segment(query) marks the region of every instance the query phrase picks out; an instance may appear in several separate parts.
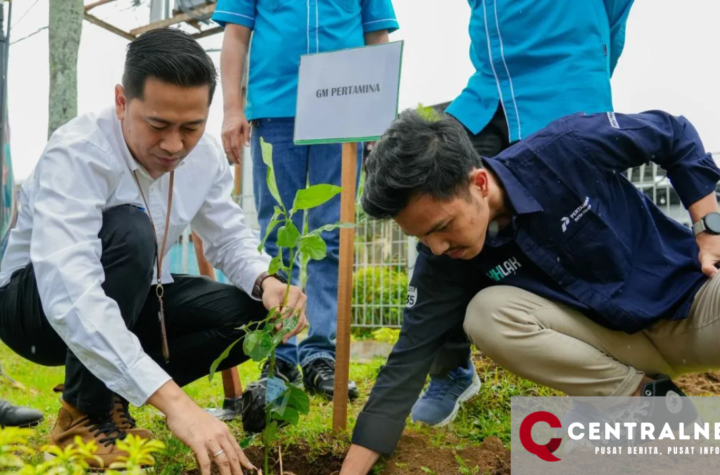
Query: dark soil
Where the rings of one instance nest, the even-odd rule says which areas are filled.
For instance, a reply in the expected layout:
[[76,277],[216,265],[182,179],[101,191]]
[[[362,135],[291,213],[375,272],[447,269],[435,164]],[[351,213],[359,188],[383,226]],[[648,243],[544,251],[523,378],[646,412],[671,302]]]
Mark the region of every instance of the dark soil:
[[[471,472],[486,475],[510,475],[510,452],[498,438],[490,437],[478,446],[472,446],[459,450],[435,447],[426,435],[406,431],[392,457],[381,461],[382,469],[374,473],[385,475],[413,475],[417,474],[454,475],[461,473],[457,456],[461,457]],[[328,454],[312,457],[306,447],[292,447],[283,451],[283,467],[286,473],[297,475],[339,475],[345,454]],[[720,395],[720,372],[706,372],[679,377],[676,382],[688,396]],[[262,447],[252,447],[245,450],[249,458],[258,466],[262,466],[263,452]],[[678,463],[679,458],[668,456],[652,460],[660,469],[663,464],[673,466]],[[495,365],[491,361],[481,356],[475,360],[476,366],[482,367]],[[276,453],[271,459],[272,473],[279,474],[279,466]],[[621,468],[609,463],[603,473],[616,473]],[[708,458],[706,463],[716,463],[717,458]],[[199,475],[199,471],[193,470],[186,475]],[[214,467],[213,475],[219,474]],[[604,458],[602,462],[606,463],[608,459]],[[476,465],[480,469],[474,472]]]
[[[392,458],[381,461],[382,469],[378,473],[384,475],[413,475],[417,474],[454,475],[458,474],[460,465],[456,457],[460,456],[471,472],[486,475],[510,475],[510,451],[505,448],[499,439],[492,437],[487,439],[479,446],[468,447],[461,450],[433,447],[426,436],[414,433],[404,434]],[[290,472],[295,475],[338,475],[342,466],[343,456],[337,455],[325,455],[311,459],[302,447],[294,447],[287,451],[283,451],[283,468],[286,473]],[[259,446],[246,449],[247,456],[258,466],[262,466],[263,450]],[[280,474],[276,454],[271,457],[271,466],[274,474]],[[186,475],[198,475],[200,471],[192,470]],[[213,475],[220,473],[213,467]],[[477,466],[479,470],[471,471]]]

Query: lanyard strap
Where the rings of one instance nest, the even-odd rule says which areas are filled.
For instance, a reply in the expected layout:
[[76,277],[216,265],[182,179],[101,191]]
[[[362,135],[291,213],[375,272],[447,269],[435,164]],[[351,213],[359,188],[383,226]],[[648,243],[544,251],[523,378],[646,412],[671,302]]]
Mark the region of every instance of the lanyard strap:
[[[156,293],[159,303],[159,309],[158,316],[161,328],[162,346],[162,351],[166,362],[169,362],[169,349],[165,324],[163,299],[164,293],[164,288],[162,284],[162,265],[169,231],[174,184],[174,171],[170,171],[170,177],[168,195],[168,202],[166,216],[165,227],[162,240],[162,245],[156,249],[157,277]],[[133,175],[151,221],[156,241],[157,243],[157,233],[148,202],[145,196],[135,170]]]

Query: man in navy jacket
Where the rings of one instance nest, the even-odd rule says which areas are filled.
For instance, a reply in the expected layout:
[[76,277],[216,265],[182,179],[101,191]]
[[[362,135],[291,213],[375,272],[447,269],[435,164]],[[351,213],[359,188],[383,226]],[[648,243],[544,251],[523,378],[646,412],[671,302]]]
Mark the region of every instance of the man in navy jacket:
[[[366,474],[381,453],[392,453],[436,354],[459,321],[476,347],[503,367],[523,377],[574,396],[664,395],[669,391],[681,392],[669,379],[680,374],[720,366],[720,283],[715,265],[720,261],[720,219],[715,191],[720,173],[694,128],[686,119],[655,111],[632,115],[609,113],[566,116],[491,159],[478,157],[460,124],[447,117],[433,123],[412,112],[404,113],[386,132],[369,157],[362,205],[368,216],[394,219],[405,233],[420,238],[418,261],[411,282],[402,332],[356,424],[352,447],[341,474]],[[667,217],[621,173],[625,170],[652,161],[662,166],[694,223],[692,231]]]

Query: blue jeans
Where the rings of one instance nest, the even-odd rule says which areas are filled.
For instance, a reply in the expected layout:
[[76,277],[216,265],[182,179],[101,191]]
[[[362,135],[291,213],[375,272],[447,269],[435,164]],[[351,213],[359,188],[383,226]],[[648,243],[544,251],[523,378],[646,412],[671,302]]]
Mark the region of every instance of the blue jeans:
[[[281,198],[286,208],[290,209],[297,191],[310,185],[327,183],[341,186],[341,144],[297,146],[293,143],[294,117],[253,120],[251,151],[253,163],[254,198],[263,237],[277,204],[269,191],[266,181],[267,167],[262,160],[260,137],[273,146],[273,166]],[[308,337],[298,345],[295,338],[277,348],[276,356],[292,364],[304,366],[318,358],[335,359],[339,248],[339,230],[322,234],[327,246],[327,257],[319,261],[310,260],[307,265],[306,293],[308,298],[306,309],[310,329]],[[340,221],[340,194],[324,204],[308,211],[308,227],[311,231],[323,225]],[[276,227],[266,242],[265,249],[270,256],[278,255]],[[291,278],[293,284],[297,286],[299,279],[299,260],[296,259]],[[297,212],[292,220],[302,233],[303,212]],[[362,163],[362,147],[358,145],[357,170],[358,182]],[[289,255],[283,254],[285,265],[289,265]]]

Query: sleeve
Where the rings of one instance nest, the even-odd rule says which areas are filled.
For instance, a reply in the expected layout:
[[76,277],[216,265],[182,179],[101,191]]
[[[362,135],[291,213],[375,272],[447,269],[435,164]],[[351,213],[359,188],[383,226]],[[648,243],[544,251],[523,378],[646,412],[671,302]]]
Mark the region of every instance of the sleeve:
[[233,178],[227,161],[215,143],[210,148],[216,156],[212,158],[220,163],[215,179],[202,207],[191,222],[191,228],[203,239],[205,254],[209,262],[216,268],[220,269],[234,285],[251,295],[253,286],[258,276],[269,268],[270,258],[267,254],[257,251],[260,241],[246,223],[243,211],[232,199]]
[[218,0],[215,10],[212,16],[212,20],[219,24],[224,29],[228,23],[237,24],[253,30],[255,21],[255,8],[256,0]]
[[463,324],[467,305],[473,295],[468,272],[459,272],[466,263],[456,262],[444,256],[432,256],[425,246],[420,245],[415,270],[410,283],[408,304],[404,312],[404,321],[399,338],[379,375],[366,405],[358,417],[352,439],[353,443],[383,454],[389,454],[393,452],[405,427],[406,420],[425,383],[430,368],[437,352],[442,346],[451,332]]
[[638,114],[618,114],[610,112],[585,116],[581,114],[569,117],[567,122],[574,138],[578,141],[589,159],[602,173],[613,174],[650,162],[656,163],[663,168],[677,193],[686,208],[714,191],[720,177],[720,172],[711,155],[706,152],[696,129],[686,118],[659,111],[649,111]]
[[35,172],[37,190],[31,204],[33,211],[33,228],[30,253],[43,310],[50,324],[84,366],[113,391],[124,397],[135,405],[140,406],[170,378],[143,350],[136,336],[128,330],[116,302],[107,296],[102,287],[105,277],[101,261],[102,245],[98,235],[102,225],[102,214],[112,187],[111,180],[118,172],[109,168],[106,162],[94,158],[104,153],[90,144],[72,146],[54,146],[45,151]]
[[611,76],[624,49],[625,39],[626,23],[634,0],[604,0],[605,8],[607,13],[610,30],[610,48],[609,55]]
[[363,29],[365,33],[381,30],[388,30],[389,34],[399,29],[399,25],[397,21],[391,0],[362,0],[362,19]]

